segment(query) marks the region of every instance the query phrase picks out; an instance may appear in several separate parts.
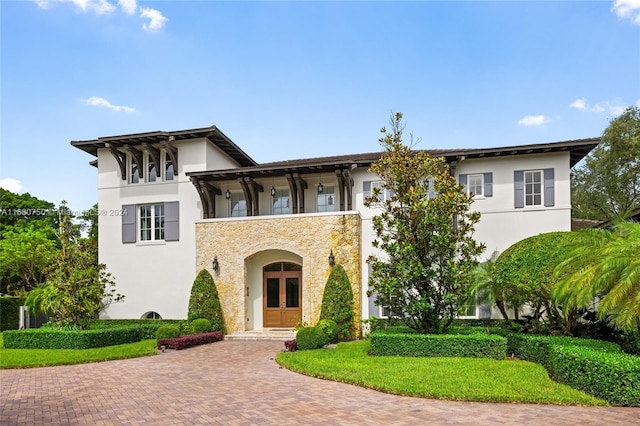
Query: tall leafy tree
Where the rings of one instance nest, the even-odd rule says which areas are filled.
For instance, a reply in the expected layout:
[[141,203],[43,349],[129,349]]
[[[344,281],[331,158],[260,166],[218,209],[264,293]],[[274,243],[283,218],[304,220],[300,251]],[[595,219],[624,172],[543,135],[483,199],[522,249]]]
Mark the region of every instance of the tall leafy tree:
[[573,211],[575,217],[588,219],[609,220],[617,218],[626,218],[629,213],[640,206],[640,108],[635,105],[626,109],[623,114],[612,120],[602,136],[601,142],[585,159],[583,163],[574,169],[572,183]]
[[402,320],[406,325],[422,333],[435,333],[444,332],[456,316],[458,304],[466,286],[471,283],[471,274],[484,247],[473,239],[474,224],[479,221],[480,213],[470,211],[472,200],[451,174],[449,166],[443,158],[434,158],[425,152],[413,149],[413,139],[408,147],[402,143],[403,126],[401,112],[391,116],[390,131],[382,127],[380,142],[384,150],[380,160],[370,166],[370,171],[381,177],[384,188],[375,188],[365,202],[366,206],[380,209],[381,213],[373,218],[373,226],[376,236],[373,246],[382,250],[381,256],[367,258],[372,270],[370,277],[370,294],[377,294],[376,304],[390,306],[391,315]]
[[617,328],[624,330],[640,330],[640,223],[620,222],[614,226],[612,231],[601,229],[590,229],[582,232],[583,238],[574,244],[568,258],[556,268],[556,273],[561,274],[568,268],[576,269],[554,288],[553,296],[560,302],[571,308],[579,308],[596,306],[598,317],[602,319],[609,317]]
[[60,227],[58,233],[61,249],[53,258],[53,264],[47,276],[46,282],[30,292],[25,302],[32,312],[44,311],[48,313],[58,325],[67,327],[86,328],[93,319],[97,318],[100,311],[110,304],[124,299],[123,295],[116,293],[115,283],[111,275],[107,273],[105,264],[98,264],[96,260],[94,250],[85,239],[78,239],[77,234],[77,227],[73,224],[64,200],[60,205],[59,214]]

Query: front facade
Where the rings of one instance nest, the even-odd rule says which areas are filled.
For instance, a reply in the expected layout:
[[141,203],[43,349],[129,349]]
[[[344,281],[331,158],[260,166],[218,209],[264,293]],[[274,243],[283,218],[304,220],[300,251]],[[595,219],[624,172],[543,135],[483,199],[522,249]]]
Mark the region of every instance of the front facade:
[[[330,272],[329,255],[345,268],[352,284],[357,318],[385,317],[385,306],[376,306],[367,295],[368,267],[365,259],[374,252],[371,219],[378,212],[364,207],[364,197],[382,182],[367,169],[382,153],[361,154],[257,164],[216,127],[170,132],[154,132],[76,141],[71,144],[95,156],[98,172],[99,238],[99,261],[107,265],[126,301],[109,306],[104,318],[186,318],[191,286],[199,270],[209,269],[216,282],[229,332],[295,327],[300,322],[313,323],[318,320],[324,285]],[[545,144],[481,149],[432,151],[432,155],[445,157],[452,173],[474,196],[473,208],[483,215],[476,226],[475,239],[486,244],[485,258],[528,236],[554,231],[571,230],[570,168],[599,143],[598,138]],[[491,310],[472,305],[465,314],[471,317],[488,317]]]

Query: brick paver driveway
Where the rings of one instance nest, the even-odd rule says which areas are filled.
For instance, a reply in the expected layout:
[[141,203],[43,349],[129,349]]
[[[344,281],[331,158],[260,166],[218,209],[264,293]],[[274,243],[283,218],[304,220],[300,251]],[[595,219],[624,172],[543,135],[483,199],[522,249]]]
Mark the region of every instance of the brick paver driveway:
[[568,407],[536,405],[464,403],[395,396],[353,386],[306,377],[281,368],[274,361],[275,354],[283,347],[282,342],[266,341],[225,341],[177,352],[170,352],[152,357],[83,365],[0,371],[0,424],[93,425],[200,425],[214,424],[235,425],[264,424],[292,425],[319,424],[373,425],[378,424],[462,424],[485,425],[499,424],[582,425],[640,425],[640,408]]

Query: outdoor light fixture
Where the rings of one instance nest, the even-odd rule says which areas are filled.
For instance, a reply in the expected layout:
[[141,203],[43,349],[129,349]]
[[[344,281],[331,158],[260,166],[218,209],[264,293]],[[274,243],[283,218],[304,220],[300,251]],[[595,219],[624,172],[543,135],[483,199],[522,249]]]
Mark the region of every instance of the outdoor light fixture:
[[320,182],[317,187],[317,190],[318,194],[322,194],[324,190],[322,183]]
[[276,190],[274,186],[273,185],[270,191],[271,196],[274,197],[276,196]]
[[228,201],[231,198],[231,194],[229,190],[227,188],[225,195],[225,197]]
[[335,264],[335,257],[331,248],[331,251],[329,256],[328,258],[329,260],[329,264],[332,268]]
[[219,263],[217,257],[218,256],[214,256],[214,259],[212,265],[213,270],[216,272],[219,270]]
[[333,205],[333,197],[330,195],[329,194],[328,201],[328,205]]

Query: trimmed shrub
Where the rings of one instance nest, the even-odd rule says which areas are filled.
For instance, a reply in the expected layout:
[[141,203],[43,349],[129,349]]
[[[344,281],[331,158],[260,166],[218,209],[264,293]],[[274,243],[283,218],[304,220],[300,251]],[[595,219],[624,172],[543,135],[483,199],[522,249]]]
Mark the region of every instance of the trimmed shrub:
[[353,293],[350,281],[344,269],[341,265],[335,265],[332,269],[325,286],[321,308],[320,319],[328,319],[334,321],[338,327],[338,340],[349,340],[354,337],[355,331],[353,307],[354,303],[353,298]]
[[296,337],[296,341],[298,350],[303,350],[316,349],[323,348],[329,341],[327,336],[320,328],[316,327],[304,327],[297,332]]
[[618,339],[619,344],[623,351],[629,354],[640,356],[640,333],[637,331],[630,331],[621,334]]
[[334,320],[324,319],[319,321],[316,325],[316,327],[320,328],[327,337],[329,343],[336,343],[338,338],[338,327]]
[[210,320],[213,331],[219,331],[225,334],[226,332],[222,308],[220,303],[218,291],[213,278],[207,270],[202,269],[196,278],[192,286],[188,311],[188,320],[192,321],[200,318],[204,318]]
[[191,326],[194,334],[210,332],[212,331],[211,322],[208,320],[204,318],[201,318],[194,320],[191,322]]
[[287,340],[284,342],[285,350],[285,351],[290,352],[294,352],[298,349],[296,339],[291,339],[293,340]]
[[483,334],[456,335],[446,334],[442,335],[428,334],[386,333],[378,331],[371,334],[370,338],[371,344],[370,354],[376,356],[440,357],[468,357],[481,358],[504,359],[506,354],[507,340],[502,336]]
[[15,330],[19,328],[19,320],[20,308],[24,303],[24,297],[2,296],[0,299],[0,332],[7,330]]
[[167,338],[159,339],[156,347],[161,348],[163,345],[167,348],[178,350],[184,349],[196,346],[215,342],[223,340],[224,338],[222,333],[218,331],[213,331],[215,332],[200,333],[193,335],[184,336],[173,338]]
[[175,338],[180,336],[181,335],[179,327],[171,325],[167,325],[159,327],[156,333],[156,339],[161,340],[159,339]]
[[182,331],[182,329],[187,322],[183,320],[136,319],[135,319],[111,319],[107,320],[96,320],[91,323],[90,329],[106,329],[125,326],[132,327],[136,327],[141,331],[141,340],[152,339],[156,339],[156,334],[159,327],[166,325],[172,325],[180,327],[181,334],[189,334]]
[[135,327],[121,327],[97,330],[66,330],[51,328],[16,330],[3,332],[4,347],[8,349],[86,349],[132,343],[137,342],[141,340],[141,334],[139,329]]
[[600,350],[590,347],[554,345],[551,346],[549,363],[551,376],[555,380],[607,401],[612,405],[640,407],[640,358],[627,354]]

